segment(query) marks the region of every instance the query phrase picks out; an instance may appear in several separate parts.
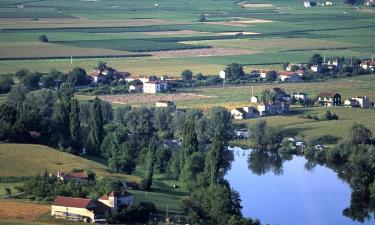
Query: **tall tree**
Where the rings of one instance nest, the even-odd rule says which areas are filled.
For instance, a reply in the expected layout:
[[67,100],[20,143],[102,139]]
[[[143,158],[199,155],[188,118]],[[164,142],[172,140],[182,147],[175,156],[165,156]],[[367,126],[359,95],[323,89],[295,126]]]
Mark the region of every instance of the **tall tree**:
[[104,131],[103,127],[104,125],[102,112],[101,107],[101,101],[100,99],[96,97],[90,109],[90,113],[89,132],[89,145],[87,150],[89,155],[98,155],[100,151],[101,144],[103,140],[104,136]]
[[234,132],[233,131],[233,126],[232,124],[230,112],[228,112],[225,108],[219,107],[215,107],[213,108],[212,108],[209,114],[209,133],[211,141],[213,141],[213,138],[217,136],[223,141],[223,145],[226,146],[228,141],[232,136]]
[[148,179],[152,181],[154,172],[154,168],[156,160],[157,141],[155,137],[153,137],[150,141],[147,151],[147,170],[146,179]]
[[209,159],[205,162],[209,164],[210,172],[210,184],[212,185],[216,185],[219,181],[219,170],[222,165],[223,158],[222,160],[222,158],[224,154],[224,147],[222,141],[221,141],[219,136],[215,136],[212,143],[210,151],[207,156],[208,158]]
[[276,95],[271,91],[268,89],[266,89],[262,91],[260,95],[260,100],[263,104],[267,104],[274,103],[276,99]]
[[262,120],[258,120],[257,122],[250,127],[249,126],[250,140],[255,146],[261,147],[263,150],[266,145],[266,133],[267,125],[266,121]]
[[195,132],[194,119],[190,117],[190,118],[186,121],[182,139],[181,153],[180,158],[180,163],[181,171],[184,167],[184,164],[187,158],[194,152],[198,151],[198,145],[199,145],[196,133]]
[[71,99],[73,95],[73,91],[72,84],[67,82],[66,82],[61,85],[60,89],[56,92],[56,100],[53,107],[53,114],[52,116],[55,129],[59,138],[59,145],[64,148],[68,147],[70,144],[70,120],[69,122],[70,116],[69,117],[70,111],[70,107]]
[[70,113],[69,117],[70,123],[70,134],[72,142],[72,146],[74,150],[75,153],[78,154],[80,153],[81,143],[81,129],[79,115],[80,110],[78,101],[77,99],[73,99],[71,102],[70,107]]

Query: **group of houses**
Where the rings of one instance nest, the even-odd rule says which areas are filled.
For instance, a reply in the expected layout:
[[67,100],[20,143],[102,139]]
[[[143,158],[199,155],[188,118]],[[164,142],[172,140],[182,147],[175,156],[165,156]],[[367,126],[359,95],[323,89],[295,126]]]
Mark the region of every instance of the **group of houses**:
[[[103,195],[96,200],[85,198],[77,198],[73,197],[57,196],[54,200],[51,205],[51,216],[58,219],[63,219],[80,222],[95,223],[102,223],[106,222],[106,217],[117,215],[119,207],[126,207],[132,205],[134,202],[134,196],[130,193],[124,189],[121,191],[113,191],[109,193]],[[73,182],[80,183],[88,179],[87,173],[83,172],[76,172],[70,173],[58,172],[56,177],[64,182]]]
[[[302,92],[292,92],[291,94],[287,94],[283,89],[277,87],[272,89],[273,96],[275,96],[273,101],[268,103],[263,102],[256,96],[252,96],[250,100],[252,105],[243,107],[235,108],[231,110],[231,114],[234,119],[244,119],[255,118],[263,116],[270,116],[283,114],[287,114],[289,111],[289,104],[293,102],[307,103],[309,99],[307,94]],[[341,106],[343,105],[347,107],[356,107],[365,109],[374,107],[374,102],[371,102],[367,96],[361,97],[359,96],[353,97],[343,102],[340,93],[334,92],[320,92],[317,96],[315,102],[316,106],[327,107]]]
[[270,102],[261,102],[258,96],[251,96],[251,102],[253,106],[248,106],[237,108],[231,109],[231,114],[234,119],[242,119],[255,118],[263,116],[270,116],[282,114],[287,114],[289,111],[289,107],[290,95],[287,95],[282,89],[278,88],[274,88],[273,90],[275,97],[274,101]]
[[143,76],[132,76],[129,72],[125,72],[119,71],[111,67],[106,67],[103,69],[96,69],[92,71],[88,76],[91,77],[92,83],[96,84],[100,82],[115,80],[121,80],[126,82],[129,86],[129,92],[141,92],[151,94],[153,94],[166,91],[168,88],[168,82],[164,79],[159,79],[155,76],[151,76],[147,77]]
[[[302,82],[302,76],[306,74],[307,72],[304,70],[298,69],[300,70],[294,71],[282,71],[276,72],[277,74],[278,79],[283,82]],[[263,70],[254,70],[250,72],[250,76],[253,77],[258,77],[262,79],[266,79],[267,75],[267,71]]]
[[317,6],[333,6],[333,3],[329,1],[323,2],[321,3],[313,1],[303,1],[305,2],[303,4],[305,8],[309,8]]
[[[333,58],[326,61],[325,59],[323,63],[314,65],[310,65],[310,70],[307,64],[293,64],[291,63],[286,66],[285,71],[275,71],[277,75],[278,80],[282,82],[303,82],[303,76],[309,75],[309,72],[321,73],[324,72],[333,71],[338,72],[345,64],[341,58]],[[356,65],[357,67],[374,72],[375,70],[375,60],[363,60],[360,64]],[[265,79],[267,78],[267,71],[256,69],[250,72],[250,77]]]

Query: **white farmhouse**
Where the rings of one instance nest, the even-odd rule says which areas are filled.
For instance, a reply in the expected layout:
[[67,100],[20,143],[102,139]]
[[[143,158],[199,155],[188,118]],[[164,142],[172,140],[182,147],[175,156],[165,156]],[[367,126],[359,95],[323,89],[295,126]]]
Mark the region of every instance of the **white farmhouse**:
[[143,83],[143,91],[144,93],[148,93],[153,94],[161,92],[166,91],[168,87],[166,82],[158,81],[148,81]]

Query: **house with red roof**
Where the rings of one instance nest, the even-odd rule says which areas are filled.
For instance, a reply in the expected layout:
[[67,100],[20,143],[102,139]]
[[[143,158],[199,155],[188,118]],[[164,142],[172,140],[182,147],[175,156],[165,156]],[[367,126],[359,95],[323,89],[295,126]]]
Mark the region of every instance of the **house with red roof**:
[[134,201],[133,195],[125,190],[117,192],[113,191],[100,197],[97,201],[89,199],[83,198],[78,198],[58,196],[51,205],[51,216],[57,218],[91,223],[100,222],[106,222],[105,217],[111,215],[115,215],[119,207],[132,205]]
[[65,219],[74,221],[87,222],[87,223],[104,222],[105,220],[105,216],[110,214],[112,209],[108,206],[98,201],[94,201],[90,199],[58,196],[51,205],[51,216],[60,219]]
[[341,96],[339,93],[331,92],[320,92],[318,96],[318,103],[322,106],[330,107],[335,106],[341,106]]
[[282,71],[279,73],[279,77],[281,81],[286,82],[300,82],[303,80],[300,77],[300,75],[298,73],[290,71]]
[[72,181],[81,182],[82,182],[88,179],[88,176],[86,172],[75,172],[67,173],[59,171],[57,173],[57,178],[58,178],[64,182]]

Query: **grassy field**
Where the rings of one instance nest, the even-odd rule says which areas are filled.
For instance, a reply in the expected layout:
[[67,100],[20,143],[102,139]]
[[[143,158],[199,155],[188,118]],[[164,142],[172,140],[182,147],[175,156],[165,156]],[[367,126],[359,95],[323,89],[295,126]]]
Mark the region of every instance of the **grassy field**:
[[[13,176],[32,176],[38,173],[42,173],[46,170],[50,172],[65,171],[69,171],[73,168],[81,168],[85,170],[89,169],[95,171],[98,176],[125,179],[129,181],[135,181],[139,183],[140,177],[145,177],[145,171],[142,167],[138,167],[134,175],[118,174],[111,174],[105,165],[77,156],[70,154],[56,151],[56,150],[45,146],[26,144],[0,144],[0,177]],[[152,201],[160,211],[165,211],[168,204],[169,211],[179,213],[183,212],[179,201],[182,196],[187,195],[183,190],[172,188],[176,182],[169,179],[164,175],[156,174],[154,178],[153,191],[147,192],[131,190],[137,201]],[[14,186],[22,184],[20,183],[0,183],[0,196],[6,195],[4,188],[10,187],[14,191]]]
[[67,153],[61,152],[45,146],[26,144],[0,144],[0,176],[4,177],[9,176],[32,176],[45,171],[55,173],[58,171],[69,171],[74,168],[81,168],[85,170],[93,170],[99,176],[119,176],[134,181],[138,181],[138,177],[134,176],[115,174],[111,174],[106,166],[102,164],[77,156]]
[[[369,128],[375,134],[375,109],[348,108],[342,107],[325,108],[319,107],[315,108],[299,109],[292,109],[292,115],[267,117],[242,121],[236,121],[237,125],[244,127],[250,126],[260,119],[265,120],[269,126],[280,127],[284,129],[285,134],[292,136],[295,135],[302,137],[306,140],[312,140],[324,136],[331,136],[338,140],[344,140],[349,136],[350,128],[354,123],[362,124]],[[317,121],[310,119],[304,119],[303,116],[312,115],[322,116],[327,110],[339,116],[339,120],[325,121]],[[246,144],[244,141],[235,142],[233,143]]]
[[[28,68],[33,71],[46,71],[55,68],[66,72],[74,66],[79,66],[91,70],[98,60],[102,60],[135,74],[178,75],[186,67],[197,73],[216,74],[226,65],[235,62],[246,65],[265,64],[279,64],[286,61],[293,62],[306,62],[313,54],[326,52],[326,56],[355,56],[361,58],[370,58],[375,52],[373,41],[375,34],[375,9],[363,7],[359,8],[344,5],[341,0],[334,0],[332,7],[316,7],[308,9],[304,8],[301,2],[273,0],[240,3],[236,1],[195,0],[187,2],[165,0],[156,7],[154,1],[149,0],[131,1],[114,0],[109,2],[95,1],[90,2],[70,0],[55,1],[51,0],[43,1],[39,0],[24,2],[16,0],[2,1],[0,13],[0,40],[10,51],[4,47],[0,52],[2,58],[19,58],[32,55],[33,58],[67,56],[67,60],[0,60],[1,73],[14,72],[23,68]],[[220,50],[210,55],[202,56],[181,53],[166,59],[152,51],[176,50],[197,47],[197,45],[217,47],[230,49],[233,54],[229,55]],[[128,53],[129,52],[146,52],[155,55],[150,57],[116,59],[108,56]],[[39,48],[29,49],[28,45],[36,45],[40,34],[45,34],[53,44],[45,44]],[[80,59],[70,65],[69,55],[98,57],[94,59]],[[240,32],[250,33],[238,39],[234,39],[233,34]],[[206,15],[208,22],[202,23],[197,21],[202,13]],[[235,51],[246,49],[252,52]],[[232,31],[232,36],[226,34]],[[97,8],[102,9],[98,13]]]

